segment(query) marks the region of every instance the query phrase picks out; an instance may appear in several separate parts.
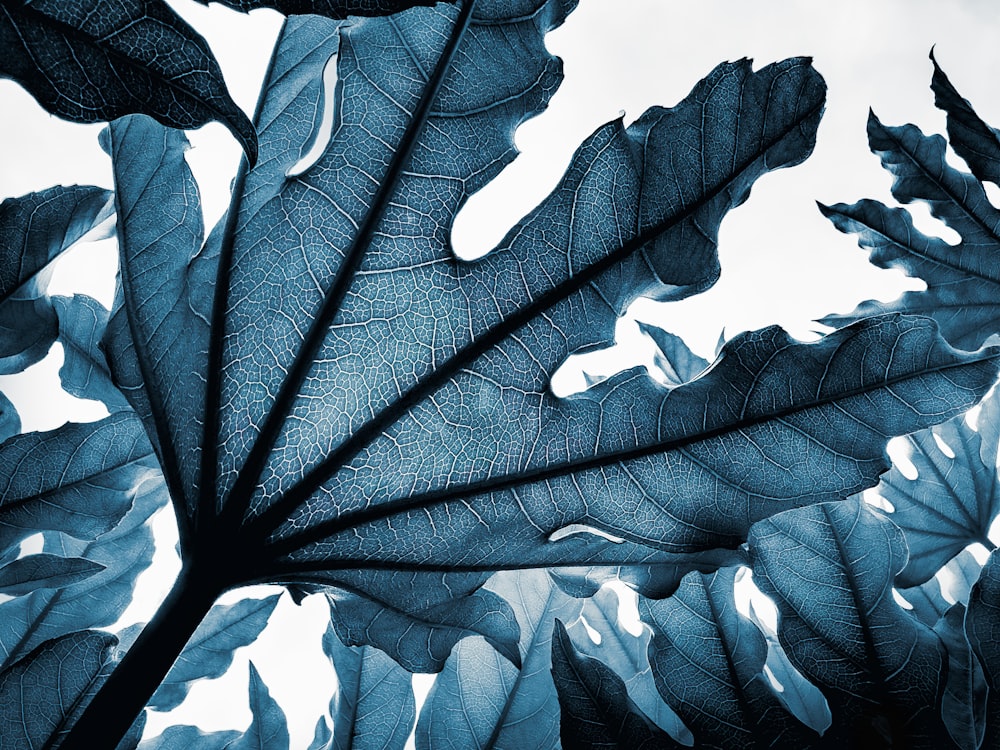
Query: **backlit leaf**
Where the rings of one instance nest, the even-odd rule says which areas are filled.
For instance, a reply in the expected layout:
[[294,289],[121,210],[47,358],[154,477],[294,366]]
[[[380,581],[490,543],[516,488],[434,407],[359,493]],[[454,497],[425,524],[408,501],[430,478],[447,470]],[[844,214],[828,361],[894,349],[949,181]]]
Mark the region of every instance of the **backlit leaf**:
[[104,569],[103,565],[81,558],[67,558],[46,554],[36,554],[23,557],[0,567],[0,593],[12,596],[27,594],[36,589],[55,588],[80,581]]

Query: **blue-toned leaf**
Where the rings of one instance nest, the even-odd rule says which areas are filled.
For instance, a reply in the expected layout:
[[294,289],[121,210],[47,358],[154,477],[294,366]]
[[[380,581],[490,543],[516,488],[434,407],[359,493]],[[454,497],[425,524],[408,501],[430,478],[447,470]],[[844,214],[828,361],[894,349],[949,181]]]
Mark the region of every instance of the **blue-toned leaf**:
[[70,423],[51,431],[17,435],[0,445],[0,551],[39,531],[60,531],[82,540],[92,540],[113,528],[128,510],[139,485],[156,473],[150,447],[139,421],[130,412],[122,412],[93,423]]
[[323,750],[401,750],[412,730],[415,717],[415,703],[410,674],[384,653],[372,647],[351,647],[343,645],[330,625],[323,636],[323,649],[333,664],[338,680],[337,694],[331,704],[333,723],[332,741],[322,746]]
[[71,297],[56,296],[51,299],[59,324],[59,340],[64,350],[64,362],[59,371],[60,382],[64,390],[78,398],[102,401],[112,413],[130,408],[127,400],[112,378],[107,359],[101,344],[106,334],[110,313],[100,303],[86,295],[78,294]]
[[253,643],[264,628],[279,599],[278,594],[262,599],[245,599],[231,605],[216,605],[198,627],[148,704],[153,710],[168,711],[177,706],[184,700],[193,682],[202,679],[210,679],[222,676],[232,663],[235,650]]
[[659,327],[639,322],[639,329],[653,341],[656,346],[657,350],[654,356],[654,362],[662,372],[668,384],[673,385],[678,385],[692,380],[708,368],[709,362],[692,352],[681,338]]
[[[206,6],[212,1],[245,13],[258,8],[272,8],[286,15],[299,14],[315,14],[343,20],[349,15],[360,16],[378,16],[396,13],[410,7],[431,5],[438,0],[197,0]],[[443,0],[446,2],[455,0]]]
[[566,625],[566,631],[577,653],[595,659],[610,669],[621,680],[630,700],[645,716],[675,739],[686,745],[691,745],[694,741],[690,731],[661,696],[655,684],[648,656],[651,628],[643,627],[640,636],[631,635],[619,621],[619,601],[617,592],[606,586],[582,604],[578,617]]
[[596,659],[577,654],[563,624],[557,620],[552,646],[552,672],[561,707],[560,736],[564,748],[609,749],[623,747],[643,749],[684,747],[668,736],[643,714],[630,699],[621,678],[611,669]]
[[964,750],[976,750],[982,745],[985,729],[987,687],[982,667],[974,656],[965,632],[965,606],[959,603],[950,607],[934,628],[946,649],[948,657],[947,680],[941,702],[941,716],[952,739],[958,747]]
[[249,687],[250,708],[253,718],[250,726],[244,734],[226,746],[226,750],[289,750],[289,736],[284,713],[271,696],[252,662],[250,662],[249,669],[250,678]]
[[[821,321],[829,325],[840,325],[869,315],[895,311],[927,315],[939,321],[942,333],[955,347],[975,349],[992,334],[1000,331],[1000,212],[990,202],[981,183],[974,176],[955,169],[945,161],[945,140],[938,135],[925,136],[916,126],[886,127],[871,113],[868,124],[869,145],[894,178],[892,193],[899,202],[925,201],[932,214],[960,234],[962,241],[956,246],[917,231],[908,212],[865,199],[852,205],[819,206],[839,230],[857,234],[860,245],[870,251],[872,263],[884,268],[898,268],[927,282],[926,291],[905,293],[894,302],[866,301],[847,315],[829,315]],[[970,140],[969,115],[976,117],[965,101],[946,93],[952,88],[935,64],[936,103],[949,111],[949,130],[957,150],[961,147],[967,157],[978,147],[978,140]],[[973,160],[976,174],[987,174],[994,157],[988,149]],[[992,163],[994,172],[1000,163]]]
[[65,588],[39,590],[0,604],[0,664],[8,664],[21,658],[44,641],[86,628],[106,627],[116,621],[131,599],[136,578],[150,564],[154,548],[153,537],[147,521],[165,502],[162,481],[153,477],[136,490],[131,509],[117,526],[91,541],[75,539],[60,533],[46,533],[43,552],[64,557],[82,557],[104,566],[105,570]]
[[[970,550],[964,550],[947,563],[940,571],[942,575],[938,575],[915,587],[900,589],[899,593],[913,608],[913,613],[926,625],[934,627],[955,602],[967,603],[972,589],[979,577],[982,567]],[[942,579],[946,585],[942,588]],[[944,590],[947,589],[947,598]]]
[[162,0],[124,0],[110,6],[97,0],[54,1],[3,0],[0,18],[0,44],[7,52],[0,61],[0,76],[14,79],[28,90],[37,101],[51,113],[72,121],[88,123],[112,120],[130,113],[145,112],[164,124],[179,128],[195,128],[214,120],[222,122],[241,143],[251,163],[257,158],[257,139],[253,125],[229,96],[221,72],[207,42]]
[[[0,391],[0,445],[4,442],[21,431],[21,425],[20,418],[14,406],[4,394]],[[0,543],[0,549],[4,546]]]
[[752,622],[738,613],[734,598],[735,568],[724,568],[710,575],[693,573],[685,577],[676,593],[663,601],[640,599],[640,613],[654,631],[649,646],[649,658],[654,680],[660,693],[690,729],[699,748],[753,748],[760,743],[766,746],[810,747],[819,737],[795,718],[773,692],[763,672],[768,650],[765,637]]
[[103,565],[86,559],[73,557],[69,558],[46,554],[36,554],[20,558],[0,568],[0,593],[12,596],[19,596],[37,589],[54,588],[71,584],[95,574],[104,569]]
[[[951,559],[969,545],[977,542],[992,546],[988,536],[991,524],[1000,511],[1000,478],[997,473],[997,445],[984,442],[979,432],[971,429],[961,415],[940,425],[905,437],[909,459],[919,475],[911,481],[896,467],[883,476],[876,491],[893,505],[892,521],[903,531],[909,551],[908,563],[895,582],[899,587],[911,587],[926,581]],[[980,423],[985,424],[993,417],[994,405]],[[994,394],[988,401],[998,400]]]
[[965,620],[965,631],[970,644],[983,670],[988,689],[983,748],[995,747],[1000,741],[1000,553],[994,550],[981,573],[980,578],[972,590]]
[[835,503],[824,503],[779,514],[754,525],[749,540],[755,579],[762,590],[776,602],[780,613],[779,637],[786,654],[799,671],[822,689],[829,703],[834,722],[824,739],[850,747],[883,747],[942,748],[948,740],[938,711],[946,667],[946,651],[933,631],[894,603],[891,582],[905,564],[906,550],[901,531],[858,499]]
[[326,719],[321,716],[318,720],[314,733],[314,737],[307,750],[329,750],[333,736],[332,731]]
[[152,738],[144,740],[139,744],[139,750],[223,750],[241,735],[239,731],[228,731],[206,732],[195,726],[182,725],[169,727],[160,734]]
[[374,645],[384,651],[410,672],[440,672],[456,641],[471,635],[480,635],[515,665],[519,667],[519,654],[517,650],[518,626],[512,610],[505,600],[489,591],[479,590],[463,597],[457,597],[423,609],[408,611],[391,602],[379,602],[344,591],[336,590],[328,594],[335,631],[344,643],[351,646]]
[[947,113],[947,127],[950,145],[955,151],[969,166],[974,175],[981,180],[1000,184],[1000,135],[996,130],[985,123],[976,113],[969,102],[960,95],[938,64],[932,50],[930,55],[934,68],[931,87],[935,95],[935,106]]
[[85,629],[40,644],[22,658],[6,667],[0,674],[0,735],[4,747],[31,750],[52,747],[59,735],[65,731],[74,711],[100,676],[117,641],[112,634]]
[[507,599],[515,612],[520,629],[521,670],[517,669],[481,638],[469,638],[458,643],[429,693],[417,723],[416,746],[419,750],[474,747],[492,750],[496,748],[538,749],[557,747],[559,734],[559,706],[551,674],[552,637],[555,618],[572,623],[578,619],[586,604],[562,592],[544,570],[505,572],[493,575],[486,587]]

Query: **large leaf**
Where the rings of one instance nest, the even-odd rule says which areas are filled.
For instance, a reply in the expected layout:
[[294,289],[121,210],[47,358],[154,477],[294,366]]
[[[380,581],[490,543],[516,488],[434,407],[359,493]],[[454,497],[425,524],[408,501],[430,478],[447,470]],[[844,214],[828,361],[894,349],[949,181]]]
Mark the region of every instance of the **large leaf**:
[[246,599],[231,605],[216,605],[199,626],[148,705],[155,710],[166,711],[178,706],[185,698],[193,681],[220,677],[230,667],[236,649],[253,643],[264,628],[280,597],[275,595],[262,599]]
[[4,0],[0,5],[0,45],[7,51],[0,60],[0,76],[13,78],[30,92],[47,111],[73,121],[89,123],[110,120],[134,112],[148,113],[166,125],[181,128],[195,128],[215,119],[225,124],[240,142],[252,164],[257,158],[257,139],[253,125],[228,95],[220,68],[204,39],[161,0],[126,0],[109,5],[99,0],[57,1]]
[[8,664],[23,657],[43,641],[86,628],[106,627],[116,621],[131,599],[136,578],[150,563],[154,547],[152,534],[146,520],[165,503],[162,481],[156,477],[144,483],[135,494],[131,509],[117,526],[93,540],[88,541],[73,538],[61,533],[47,532],[43,552],[64,557],[82,557],[104,566],[105,570],[76,583],[57,589],[42,589],[0,604],[0,664]]
[[349,647],[342,644],[330,625],[323,637],[324,652],[329,656],[337,674],[338,690],[331,704],[333,723],[333,739],[319,747],[323,750],[399,750],[403,747],[412,730],[415,717],[415,703],[410,674],[382,652],[372,647]]
[[80,702],[85,699],[94,682],[99,679],[117,641],[112,634],[91,630],[71,633],[39,645],[21,659],[0,672],[0,733],[4,747],[31,749],[51,747],[65,730]]
[[942,748],[947,740],[939,714],[939,701],[944,687],[945,649],[933,631],[894,603],[891,581],[905,563],[906,550],[901,531],[858,499],[839,503],[825,503],[778,514],[755,525],[749,539],[755,578],[763,591],[774,599],[781,615],[779,639],[792,663],[824,691],[834,717],[827,739],[854,747],[883,747]]
[[45,293],[51,262],[98,225],[105,224],[112,212],[111,193],[100,188],[85,186],[58,187],[0,202],[0,373],[7,374],[19,371],[43,358],[58,333],[58,321]]
[[724,568],[710,575],[693,573],[686,576],[674,596],[660,601],[641,599],[640,605],[643,618],[654,630],[649,646],[649,658],[657,688],[693,733],[697,746],[708,748],[750,748],[762,746],[810,747],[819,738],[788,712],[771,688],[763,672],[768,650],[765,637],[752,622],[737,612],[734,596],[735,568]]
[[629,698],[624,683],[616,673],[596,659],[577,654],[563,624],[557,621],[553,642],[552,661],[553,678],[558,691],[561,710],[561,743],[566,748],[609,748],[625,747],[646,750],[684,747],[673,740],[648,719]]
[[[884,268],[898,268],[927,282],[926,292],[907,292],[894,302],[865,301],[848,315],[829,315],[821,321],[834,326],[889,310],[928,315],[938,320],[944,336],[955,346],[972,350],[1000,328],[1000,212],[990,202],[982,185],[974,176],[955,169],[945,161],[945,140],[938,135],[925,136],[916,126],[886,127],[871,113],[868,124],[869,144],[893,177],[892,193],[899,202],[925,201],[933,214],[961,235],[962,241],[956,246],[917,231],[908,212],[868,200],[820,208],[841,231],[857,233],[860,245],[870,250],[872,263]],[[1000,150],[983,146],[983,139],[993,132],[977,118],[968,103],[960,98],[935,63],[936,104],[947,112],[952,147],[967,159],[976,174],[987,177],[998,169]]]
[[113,528],[129,509],[138,486],[156,473],[150,447],[139,421],[131,412],[122,412],[93,423],[69,423],[53,431],[19,434],[0,445],[0,550],[5,550],[27,536],[40,531],[60,531],[81,540],[92,540]]
[[[909,559],[896,584],[903,587],[915,586],[929,579],[946,563],[970,544],[978,542],[992,547],[988,534],[992,522],[1000,511],[1000,479],[997,474],[997,444],[995,440],[983,440],[980,433],[970,428],[962,415],[940,425],[905,437],[909,459],[919,475],[911,481],[896,466],[883,476],[877,491],[895,508],[891,518],[903,531],[909,551]],[[998,416],[995,394],[984,405],[980,423],[985,426]]]

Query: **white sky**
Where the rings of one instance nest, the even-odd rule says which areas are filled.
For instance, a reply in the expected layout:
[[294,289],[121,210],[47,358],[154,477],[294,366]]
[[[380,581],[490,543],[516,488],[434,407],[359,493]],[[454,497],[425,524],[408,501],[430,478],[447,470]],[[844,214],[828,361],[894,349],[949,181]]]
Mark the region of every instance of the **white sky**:
[[[756,185],[749,201],[725,220],[721,234],[722,279],[712,290],[688,301],[667,305],[637,302],[632,313],[682,335],[696,351],[709,357],[723,328],[727,335],[777,322],[801,338],[816,328],[810,321],[831,312],[846,311],[867,297],[890,299],[915,283],[870,266],[852,238],[839,234],[817,211],[813,202],[850,202],[868,196],[891,202],[888,177],[866,147],[865,124],[870,105],[887,124],[916,123],[926,131],[944,132],[944,117],[933,108],[928,52],[933,44],[940,64],[987,121],[1000,125],[1000,101],[993,83],[1000,68],[1000,17],[986,1],[854,0],[820,4],[804,0],[712,0],[679,4],[668,0],[580,0],[580,7],[546,43],[564,59],[566,80],[544,115],[523,125],[516,136],[523,155],[472,202],[457,223],[456,245],[470,251],[488,247],[552,188],[579,142],[601,124],[625,112],[629,122],[652,104],[673,105],[720,60],[750,56],[760,65],[792,55],[810,55],[829,85],[828,103],[814,155],[802,166],[768,175]],[[70,125],[47,115],[15,84],[0,80],[0,197],[16,196],[56,184],[95,184],[111,187],[110,162],[96,143],[100,126]],[[332,673],[318,647],[323,615],[318,600],[299,611],[284,598],[266,633],[248,652],[289,717],[293,748],[305,747],[333,689]],[[216,5],[206,8],[188,0],[169,2],[210,40],[237,103],[251,113],[280,17],[269,10],[242,16]],[[209,228],[225,208],[240,149],[222,125],[212,124],[190,134],[189,160],[201,184]],[[20,378],[0,378],[0,386],[19,407],[26,429],[52,429],[67,417],[66,406],[53,396],[60,354],[57,346],[47,361]],[[197,721],[210,729],[243,728],[249,721],[245,692],[247,653],[242,651],[226,678],[196,685],[182,712],[192,703],[210,707]],[[106,247],[79,248],[55,278],[53,292],[85,291],[110,303],[115,259]],[[176,569],[167,514],[161,516],[159,567],[139,581],[141,598],[127,617],[147,619]],[[196,721],[190,715],[149,722],[152,734],[171,723]],[[77,419],[97,419],[101,410],[78,404]],[[918,208],[917,226],[934,231],[936,225]],[[619,331],[626,336],[634,330],[626,323]]]

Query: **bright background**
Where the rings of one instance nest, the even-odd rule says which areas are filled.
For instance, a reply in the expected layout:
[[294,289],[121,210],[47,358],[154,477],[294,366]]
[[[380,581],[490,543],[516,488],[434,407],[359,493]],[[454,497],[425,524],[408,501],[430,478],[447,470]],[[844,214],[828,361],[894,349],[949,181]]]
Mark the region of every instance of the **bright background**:
[[[891,204],[890,178],[866,147],[865,124],[870,105],[886,124],[916,123],[926,131],[944,132],[944,116],[933,108],[928,51],[935,44],[937,58],[954,83],[987,121],[1000,125],[1000,99],[993,85],[1000,67],[1000,14],[985,0],[851,0],[821,4],[800,0],[670,2],[666,0],[580,0],[580,8],[546,40],[550,50],[564,59],[566,79],[545,113],[517,130],[520,157],[497,180],[472,199],[456,223],[455,244],[461,254],[477,254],[488,249],[554,186],[579,142],[601,124],[624,113],[630,123],[649,105],[675,105],[717,62],[749,56],[759,65],[793,55],[810,55],[829,85],[828,102],[814,155],[802,166],[765,176],[755,187],[749,202],[726,218],[719,238],[723,275],[714,288],[696,298],[667,305],[638,301],[618,329],[625,349],[612,358],[617,366],[648,361],[650,353],[632,318],[655,322],[684,337],[695,351],[710,358],[719,338],[778,322],[799,338],[812,338],[821,327],[811,321],[828,313],[847,311],[864,298],[890,299],[922,283],[868,265],[866,254],[822,218],[814,205],[874,197]],[[198,683],[176,714],[150,716],[147,737],[174,723],[197,723],[207,729],[244,728],[251,719],[246,704],[247,658],[251,658],[288,716],[293,748],[305,748],[335,688],[333,673],[319,646],[326,613],[322,597],[311,597],[299,608],[284,596],[264,635],[240,653],[225,678]],[[94,184],[112,188],[110,162],[96,142],[101,126],[72,125],[48,116],[18,85],[0,80],[0,197],[16,196],[56,184]],[[236,102],[251,114],[281,18],[271,10],[242,15],[216,5],[205,7],[188,0],[168,2],[211,42]],[[77,401],[59,390],[57,371],[63,356],[57,343],[47,359],[19,376],[0,377],[0,388],[15,402],[26,430],[55,428],[68,418],[84,422],[104,415],[100,404]],[[224,127],[212,124],[189,134],[193,147],[187,156],[202,188],[207,228],[222,214],[241,152]],[[49,291],[64,294],[82,290],[110,306],[116,261],[113,241],[81,245],[60,265]],[[179,567],[172,548],[177,535],[169,511],[156,517],[158,552],[152,569],[140,578],[135,601],[120,624],[148,619]],[[916,205],[917,227],[951,240],[956,238]],[[572,369],[564,373],[566,389],[575,383]]]

